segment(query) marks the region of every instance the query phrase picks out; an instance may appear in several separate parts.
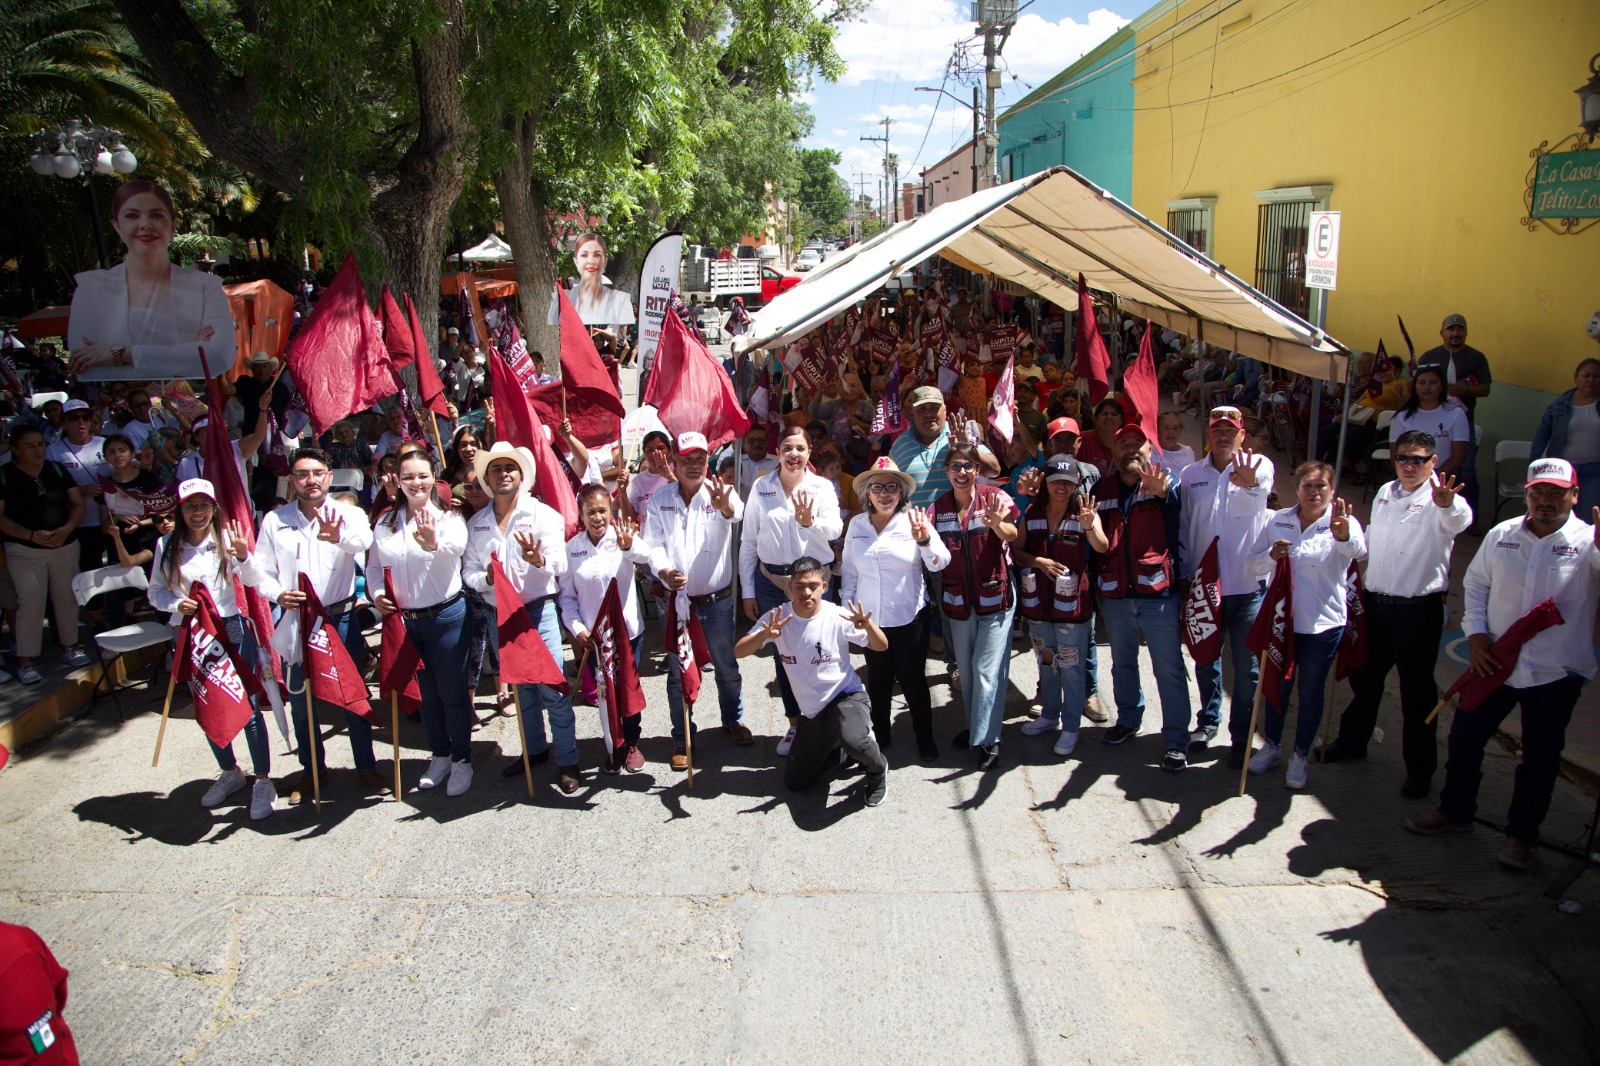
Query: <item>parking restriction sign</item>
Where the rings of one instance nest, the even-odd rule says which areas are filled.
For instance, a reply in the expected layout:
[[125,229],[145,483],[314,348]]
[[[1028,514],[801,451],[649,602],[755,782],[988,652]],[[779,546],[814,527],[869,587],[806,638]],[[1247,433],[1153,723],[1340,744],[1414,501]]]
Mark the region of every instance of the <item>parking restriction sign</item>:
[[1340,211],[1316,211],[1310,213],[1307,240],[1305,282],[1306,287],[1327,290],[1336,290],[1340,221]]

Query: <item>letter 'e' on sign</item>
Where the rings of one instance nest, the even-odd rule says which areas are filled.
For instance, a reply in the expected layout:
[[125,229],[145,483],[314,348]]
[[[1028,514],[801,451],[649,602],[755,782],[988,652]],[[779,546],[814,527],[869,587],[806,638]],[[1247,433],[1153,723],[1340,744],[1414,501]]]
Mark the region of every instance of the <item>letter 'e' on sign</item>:
[[1306,287],[1327,290],[1336,290],[1336,284],[1340,226],[1340,211],[1314,211],[1309,214],[1308,236],[1307,240],[1305,282]]

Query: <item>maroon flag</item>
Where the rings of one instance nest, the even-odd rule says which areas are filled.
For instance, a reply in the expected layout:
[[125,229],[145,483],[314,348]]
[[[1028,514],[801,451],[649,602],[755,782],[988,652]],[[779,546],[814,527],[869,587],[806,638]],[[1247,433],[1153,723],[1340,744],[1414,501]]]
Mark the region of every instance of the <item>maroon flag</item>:
[[[1159,410],[1159,389],[1153,351],[1153,323],[1147,321],[1147,327],[1141,340],[1138,355],[1134,363],[1126,369],[1123,380],[1123,392],[1134,409],[1134,419],[1153,444],[1158,440]],[[1099,337],[1097,330],[1094,336]]]
[[1377,399],[1382,396],[1384,387],[1378,373],[1379,367],[1387,362],[1389,358],[1383,342],[1380,338],[1372,363],[1372,367],[1368,380],[1366,392],[1369,398]]
[[[410,640],[401,616],[398,611],[383,616],[378,678],[380,697],[386,700],[398,694],[400,704],[408,713],[417,710],[421,704],[420,687],[417,680],[417,673],[422,667],[419,653]],[[384,590],[391,603],[395,603],[391,567],[385,566],[383,574]]]
[[254,663],[245,663],[226,637],[224,624],[208,589],[199,582],[194,582],[188,596],[199,604],[199,609],[186,619],[180,632],[174,663],[175,681],[189,682],[197,721],[210,740],[221,748],[229,745],[256,712],[250,698],[264,696]]
[[148,492],[135,489],[118,483],[106,475],[99,475],[98,483],[105,496],[121,495],[139,505],[140,510],[136,512],[118,511],[114,514],[136,514],[140,516],[153,516],[171,512],[177,505],[176,485],[164,485],[153,491]]
[[[1099,332],[1092,301],[1084,276],[1080,272],[1078,280],[1078,312],[1075,324],[1075,343],[1076,372],[1080,380],[1087,381],[1091,407],[1100,402],[1109,391],[1109,378],[1110,358]],[[1149,434],[1152,441],[1156,439],[1153,432]]]
[[991,361],[998,362],[1011,359],[1015,352],[1017,340],[1015,328],[1010,326],[1002,326],[985,332],[985,339],[991,351]]
[[500,680],[510,684],[545,684],[564,692],[569,688],[562,666],[555,661],[496,556],[491,555],[490,572],[495,595],[499,654],[501,667]]
[[349,414],[364,410],[399,390],[377,320],[369,308],[353,255],[348,255],[338,273],[289,346],[285,359],[318,434]]
[[1014,361],[1008,356],[1005,368],[999,378],[989,405],[988,422],[1005,442],[1009,445],[1015,433],[1015,384]]
[[302,572],[299,576],[299,589],[306,597],[298,612],[303,646],[303,666],[308,699],[315,698],[355,713],[370,721],[374,720],[368,689],[343,640],[339,638],[309,578]]
[[531,452],[535,461],[534,496],[561,513],[565,523],[565,536],[572,537],[578,529],[578,513],[575,490],[564,472],[564,465],[556,456],[545,431],[545,427],[502,356],[491,345],[490,352],[491,387],[495,400],[496,432],[499,438]]
[[383,329],[383,344],[394,370],[398,370],[412,363],[417,357],[416,343],[405,315],[386,282],[382,286],[379,301],[379,316]]
[[1401,316],[1397,315],[1397,323],[1408,350],[1409,356],[1408,375],[1414,376],[1418,367],[1416,350]]
[[905,430],[906,424],[900,396],[901,373],[898,361],[892,364],[883,386],[883,392],[875,408],[870,430],[874,434],[882,433],[897,434]]
[[869,339],[869,355],[872,361],[879,365],[892,361],[895,355],[896,341],[895,335],[891,331],[884,329],[874,329]]
[[1358,566],[1352,561],[1345,576],[1345,593],[1347,620],[1338,651],[1335,667],[1335,680],[1344,680],[1352,670],[1365,664],[1368,655],[1367,642],[1367,624],[1361,575]]
[[694,704],[701,686],[703,667],[710,662],[709,651],[700,622],[691,609],[681,612],[678,608],[679,594],[669,594],[664,630],[675,635],[675,651],[680,665],[683,699],[690,704]]
[[661,420],[674,436],[690,431],[704,433],[712,450],[748,431],[751,421],[740,405],[728,375],[723,367],[673,314],[664,318],[662,334],[643,402],[655,407]]
[[1219,659],[1222,646],[1220,576],[1218,554],[1219,538],[1214,537],[1191,578],[1182,616],[1185,643],[1194,662],[1198,665],[1214,663]]
[[1508,628],[1491,646],[1490,651],[1501,667],[1485,677],[1468,668],[1441,698],[1440,705],[1457,695],[1461,696],[1457,709],[1470,713],[1506,681],[1515,669],[1519,659],[1521,646],[1545,629],[1564,624],[1564,619],[1552,598],[1538,603]]
[[560,354],[563,384],[577,396],[580,390],[585,401],[600,405],[620,418],[626,411],[615,384],[599,354],[587,329],[564,289],[555,288],[560,308]]
[[[614,577],[608,588],[591,633],[596,652],[596,679],[600,705],[602,730],[608,751],[616,753],[626,746],[622,718],[640,715],[645,702],[639,683],[617,582]],[[686,700],[690,698],[686,676],[684,691]]]
[[434,360],[432,352],[409,294],[403,295],[408,327],[412,337],[412,347],[416,355],[416,369],[418,381],[418,390],[424,406],[440,416],[449,417],[449,406],[444,394],[444,387]]
[[1277,706],[1284,681],[1293,676],[1294,662],[1292,574],[1288,557],[1279,559],[1259,612],[1246,640],[1247,647],[1260,659],[1260,684],[1264,702],[1276,713],[1284,713]]

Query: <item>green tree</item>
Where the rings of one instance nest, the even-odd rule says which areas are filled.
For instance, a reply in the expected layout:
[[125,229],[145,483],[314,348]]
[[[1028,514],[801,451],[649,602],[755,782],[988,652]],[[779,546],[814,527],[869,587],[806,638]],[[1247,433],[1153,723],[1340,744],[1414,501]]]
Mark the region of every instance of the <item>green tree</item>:
[[834,169],[841,161],[840,152],[830,149],[801,149],[797,154],[799,176],[795,199],[803,209],[806,222],[805,227],[797,227],[804,239],[843,235],[851,204],[850,189]]

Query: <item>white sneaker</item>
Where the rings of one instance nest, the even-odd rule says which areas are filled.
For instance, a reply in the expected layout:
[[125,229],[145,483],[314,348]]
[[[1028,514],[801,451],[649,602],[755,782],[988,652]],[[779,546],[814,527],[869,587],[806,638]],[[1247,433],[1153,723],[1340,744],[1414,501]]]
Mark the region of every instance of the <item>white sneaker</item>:
[[448,756],[432,757],[428,768],[419,780],[419,788],[426,790],[435,788],[444,783],[451,770],[451,761]]
[[88,665],[90,660],[86,653],[78,647],[74,646],[66,649],[61,656],[62,661],[71,667],[77,668]]
[[1060,726],[1059,720],[1045,718],[1041,717],[1028,722],[1022,726],[1021,731],[1025,736],[1035,736],[1058,730]]
[[1059,756],[1071,755],[1075,749],[1079,734],[1075,731],[1063,731],[1053,748],[1054,753]]
[[790,751],[795,738],[795,729],[790,727],[783,738],[779,742],[776,748],[776,754],[781,757],[786,757]]
[[1302,789],[1306,787],[1307,781],[1307,756],[1296,751],[1291,754],[1287,766],[1285,778],[1286,787],[1293,789]]
[[274,812],[277,795],[273,784],[270,778],[266,776],[257,777],[252,788],[252,796],[250,806],[250,816],[252,820],[262,820],[270,816]]
[[1250,758],[1248,765],[1249,772],[1253,774],[1261,774],[1274,767],[1278,766],[1282,761],[1281,745],[1268,741]]
[[446,789],[447,795],[453,797],[462,795],[471,787],[473,776],[473,770],[470,761],[450,762],[449,777]]
[[201,798],[201,807],[214,808],[220,805],[230,796],[245,786],[247,782],[246,774],[236,767],[222,773]]

